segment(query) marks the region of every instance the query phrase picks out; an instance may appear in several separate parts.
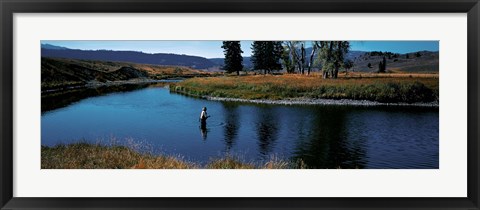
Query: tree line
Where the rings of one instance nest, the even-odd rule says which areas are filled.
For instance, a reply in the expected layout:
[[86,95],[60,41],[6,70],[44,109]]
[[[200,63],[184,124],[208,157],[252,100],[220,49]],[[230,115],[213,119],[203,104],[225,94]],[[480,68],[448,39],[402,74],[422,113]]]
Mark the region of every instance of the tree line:
[[[306,48],[307,42],[303,41],[254,41],[251,46],[253,67],[256,70],[263,70],[264,74],[271,73],[274,71],[285,69],[287,73],[310,74],[314,65],[321,66],[323,78],[337,78],[340,68],[349,69],[353,67],[353,62],[345,58],[350,48],[350,43],[347,41],[315,41],[309,42],[313,50],[307,56]],[[241,53],[244,53],[241,49],[240,41],[223,41],[223,46],[225,58],[224,63],[224,69],[229,73],[236,72],[239,76],[239,72],[243,70],[242,58]]]

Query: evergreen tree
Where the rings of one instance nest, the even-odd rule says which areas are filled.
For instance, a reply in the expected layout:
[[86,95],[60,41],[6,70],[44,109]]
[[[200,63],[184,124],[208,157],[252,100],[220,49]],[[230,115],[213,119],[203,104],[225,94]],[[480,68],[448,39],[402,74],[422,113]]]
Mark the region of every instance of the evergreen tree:
[[281,60],[283,52],[283,50],[282,41],[271,41],[272,49],[271,55],[269,59],[269,64],[270,70],[280,70],[282,69]]
[[382,67],[383,72],[386,72],[386,59],[384,55],[383,60],[383,69]]
[[264,73],[270,72],[273,70],[279,70],[283,67],[280,62],[282,57],[283,49],[282,42],[278,41],[254,41],[252,45],[252,60],[254,67],[254,69],[259,70],[264,70]]
[[263,42],[261,41],[254,41],[252,44],[252,55],[251,60],[253,64],[253,69],[258,70],[267,70],[263,68],[265,67],[264,59],[263,59],[265,56],[264,52],[265,52],[264,46],[265,46]]
[[379,68],[378,72],[381,73],[385,73],[386,71],[386,59],[384,55],[383,59],[379,64]]
[[379,68],[378,72],[381,73],[385,72],[383,70],[383,64],[381,61],[379,64]]
[[243,63],[242,65],[243,58],[240,54],[244,52],[241,49],[240,41],[223,41],[223,43],[222,47],[224,50],[225,57],[224,62],[224,68],[228,73],[237,72],[237,76],[239,73],[243,68]]

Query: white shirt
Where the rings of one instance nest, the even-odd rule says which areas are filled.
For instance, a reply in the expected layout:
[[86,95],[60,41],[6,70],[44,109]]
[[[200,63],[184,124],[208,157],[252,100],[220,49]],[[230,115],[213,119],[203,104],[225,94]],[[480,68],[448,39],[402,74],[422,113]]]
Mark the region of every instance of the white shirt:
[[200,119],[206,118],[205,119],[207,118],[207,114],[206,111],[202,111],[200,117]]

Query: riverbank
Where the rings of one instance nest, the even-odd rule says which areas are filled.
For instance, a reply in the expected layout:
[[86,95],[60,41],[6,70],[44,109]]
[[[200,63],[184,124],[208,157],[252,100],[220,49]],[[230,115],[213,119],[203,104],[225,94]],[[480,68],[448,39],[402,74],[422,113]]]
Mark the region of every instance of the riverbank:
[[211,100],[272,104],[282,104],[286,105],[303,104],[342,105],[350,105],[373,106],[379,105],[400,106],[421,106],[438,107],[439,101],[439,91],[438,78],[418,77],[397,77],[393,78],[387,77],[378,78],[372,77],[354,78],[324,79],[314,76],[292,75],[281,75],[277,76],[269,75],[257,75],[255,76],[227,77],[195,78],[188,79],[178,83],[170,84],[170,90],[174,92],[203,98]]
[[52,93],[62,91],[78,89],[87,88],[92,88],[109,87],[113,86],[130,85],[141,85],[159,83],[166,84],[172,82],[177,82],[183,80],[184,78],[165,79],[157,80],[159,79],[140,78],[136,78],[136,79],[113,81],[100,82],[96,81],[91,81],[85,84],[68,86],[62,87],[63,88],[49,89],[43,90],[42,93]]
[[[341,99],[319,99],[301,98],[283,99],[279,100],[259,99],[247,99],[229,98],[215,97],[203,96],[202,98],[208,100],[220,101],[235,102],[248,103],[261,104],[284,105],[334,105],[357,106],[404,106],[427,107],[439,107],[439,103],[435,101],[435,102],[424,103],[420,102],[414,103],[384,103],[373,101],[363,100]],[[182,93],[180,94],[189,95],[189,93]],[[200,97],[195,95],[190,95],[194,97]]]
[[244,162],[238,158],[229,156],[213,159],[205,165],[201,165],[193,162],[187,161],[178,156],[143,154],[124,146],[105,146],[97,144],[79,143],[65,145],[58,145],[54,147],[41,146],[41,168],[44,169],[202,169],[294,169],[301,169],[307,167],[302,163],[294,163],[273,158],[269,161],[263,164]]

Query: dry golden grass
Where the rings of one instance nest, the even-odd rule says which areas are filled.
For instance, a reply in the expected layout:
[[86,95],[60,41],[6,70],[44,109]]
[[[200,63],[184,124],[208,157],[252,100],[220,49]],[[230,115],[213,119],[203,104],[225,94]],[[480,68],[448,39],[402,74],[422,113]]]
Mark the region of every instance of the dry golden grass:
[[229,157],[223,157],[225,158],[216,159],[212,160],[209,164],[207,164],[206,168],[213,169],[254,169],[255,167],[255,165],[248,163],[244,163],[239,160],[235,158]]
[[141,168],[174,169],[195,168],[194,164],[183,161],[173,157],[155,156],[145,154],[141,154],[123,146],[115,146],[109,147],[97,145],[93,145],[84,143],[77,143],[79,144],[63,145],[50,148],[46,147],[42,147],[41,165],[42,169],[118,169]]
[[366,73],[356,72],[340,73],[339,76],[341,78],[429,78],[438,79],[440,74],[436,73],[411,73],[405,72],[397,71],[393,73]]
[[178,76],[185,75],[209,75],[210,73],[186,67],[178,66],[150,65],[152,64],[142,64],[126,62],[97,61],[95,60],[87,60],[71,59],[55,58],[54,60],[62,61],[87,68],[96,70],[104,72],[113,72],[123,67],[129,67],[144,71],[151,75],[180,75]]
[[46,147],[42,146],[41,151],[41,168],[44,169],[196,169],[200,168],[213,169],[279,169],[308,168],[302,161],[295,163],[286,161],[273,157],[268,162],[263,165],[252,163],[247,163],[239,158],[229,156],[212,159],[208,164],[204,166],[191,162],[186,161],[178,156],[174,156],[142,154],[123,146],[106,146],[84,143],[78,143],[67,145],[60,145],[53,147]]
[[146,71],[148,74],[153,75],[176,75],[180,76],[185,75],[203,75],[205,76],[210,74],[207,72],[202,71],[186,67],[172,66],[161,66],[157,65],[137,64],[130,64],[132,67],[138,69]]
[[289,75],[258,75],[235,77],[219,77],[199,78],[195,78],[184,81],[183,84],[196,83],[200,86],[204,86],[211,85],[219,87],[227,87],[236,88],[243,85],[263,85],[268,84],[281,87],[284,86],[296,87],[300,89],[316,87],[324,85],[344,85],[367,84],[392,82],[399,83],[418,81],[432,87],[438,86],[438,79],[434,77],[421,74],[410,77],[404,74],[393,74],[385,77],[384,74],[360,74],[348,76],[342,75],[342,73],[338,79],[323,79],[318,75],[312,75],[308,76],[295,74]]

